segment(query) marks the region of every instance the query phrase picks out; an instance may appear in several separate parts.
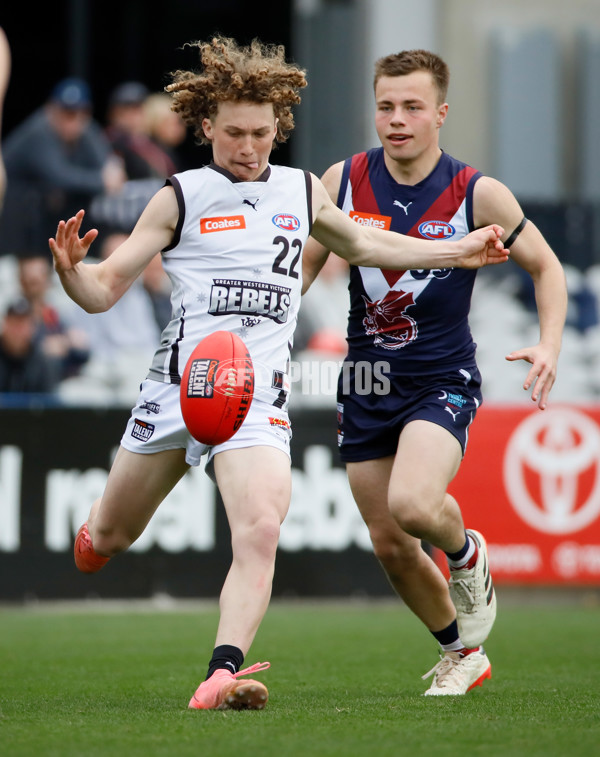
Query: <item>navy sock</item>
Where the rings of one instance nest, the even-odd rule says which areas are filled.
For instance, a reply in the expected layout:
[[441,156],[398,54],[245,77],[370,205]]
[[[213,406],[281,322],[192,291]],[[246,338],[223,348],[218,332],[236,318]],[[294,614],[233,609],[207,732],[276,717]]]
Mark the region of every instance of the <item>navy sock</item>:
[[436,632],[431,632],[438,642],[444,651],[457,651],[462,650],[464,646],[460,640],[457,621],[455,620],[445,628]]
[[450,570],[454,570],[467,568],[471,568],[475,565],[478,554],[477,543],[465,532],[465,543],[459,552],[452,553],[445,553],[447,558],[448,563]]
[[244,656],[240,649],[231,645],[220,645],[214,649],[212,657],[210,661],[206,678],[208,679],[217,669],[225,669],[232,673],[237,673],[243,664]]
[[468,536],[465,531],[465,542],[462,548],[458,552],[452,553],[447,552],[445,553],[448,559],[454,562],[460,562],[465,556],[469,550],[470,544]]

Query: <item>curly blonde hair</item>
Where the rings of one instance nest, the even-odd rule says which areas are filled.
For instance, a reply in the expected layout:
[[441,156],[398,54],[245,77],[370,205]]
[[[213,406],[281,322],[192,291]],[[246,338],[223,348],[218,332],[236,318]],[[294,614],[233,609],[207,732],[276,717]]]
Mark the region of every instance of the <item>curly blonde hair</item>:
[[298,91],[306,85],[305,71],[294,65],[285,62],[285,48],[280,45],[266,45],[255,39],[249,46],[241,46],[232,38],[216,36],[209,42],[190,42],[186,46],[199,47],[202,72],[179,70],[172,73],[172,83],[164,88],[173,98],[172,108],[193,131],[195,137],[203,144],[209,144],[202,128],[202,119],[213,117],[217,112],[220,103],[227,101],[259,103],[272,103],[275,116],[278,120],[275,142],[285,142],[295,125],[291,107],[301,101]]

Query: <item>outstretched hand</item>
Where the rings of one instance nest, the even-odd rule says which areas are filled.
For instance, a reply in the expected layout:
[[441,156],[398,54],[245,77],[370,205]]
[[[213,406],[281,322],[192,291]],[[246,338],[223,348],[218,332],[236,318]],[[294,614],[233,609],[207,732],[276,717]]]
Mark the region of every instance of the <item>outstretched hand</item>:
[[511,361],[524,360],[532,365],[523,384],[524,390],[528,390],[533,386],[531,399],[536,402],[541,410],[546,409],[548,397],[556,378],[558,355],[555,349],[540,344],[515,351],[506,356],[506,360]]
[[98,229],[91,229],[80,239],[79,234],[85,211],[81,210],[67,221],[61,220],[57,226],[56,238],[49,238],[49,245],[53,256],[55,269],[58,274],[71,270],[84,259],[92,243],[98,234]]
[[503,263],[508,260],[509,250],[505,248],[501,239],[504,229],[494,224],[474,231],[464,237],[460,242],[464,245],[460,260],[460,267],[474,269],[493,264]]

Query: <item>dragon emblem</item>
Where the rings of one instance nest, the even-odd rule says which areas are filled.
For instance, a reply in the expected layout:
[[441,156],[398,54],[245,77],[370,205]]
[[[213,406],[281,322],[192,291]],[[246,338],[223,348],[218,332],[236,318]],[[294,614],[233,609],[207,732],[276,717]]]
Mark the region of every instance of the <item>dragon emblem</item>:
[[416,339],[418,331],[417,322],[405,312],[407,308],[415,304],[412,292],[392,291],[388,292],[384,298],[376,301],[370,301],[363,295],[366,312],[366,317],[362,320],[366,333],[374,336],[374,343],[390,350],[396,350],[404,347]]

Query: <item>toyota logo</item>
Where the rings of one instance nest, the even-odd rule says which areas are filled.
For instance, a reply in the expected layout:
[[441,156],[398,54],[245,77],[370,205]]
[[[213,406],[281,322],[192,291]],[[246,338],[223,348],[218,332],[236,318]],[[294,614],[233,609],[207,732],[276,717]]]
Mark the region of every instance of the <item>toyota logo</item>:
[[513,508],[528,525],[539,531],[550,534],[564,534],[579,531],[594,521],[600,513],[600,428],[588,415],[571,408],[556,408],[543,412],[530,415],[518,426],[507,444],[503,471],[505,488]]

